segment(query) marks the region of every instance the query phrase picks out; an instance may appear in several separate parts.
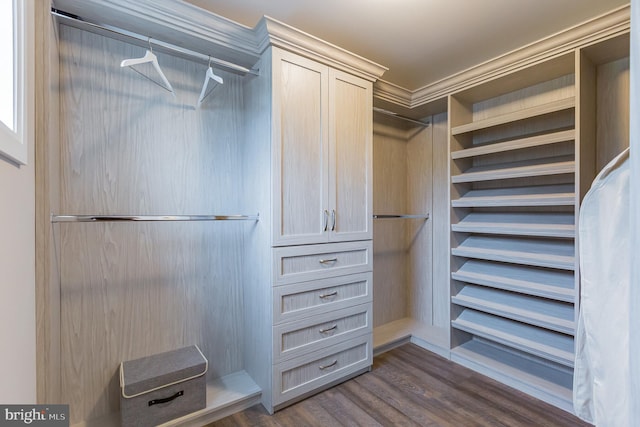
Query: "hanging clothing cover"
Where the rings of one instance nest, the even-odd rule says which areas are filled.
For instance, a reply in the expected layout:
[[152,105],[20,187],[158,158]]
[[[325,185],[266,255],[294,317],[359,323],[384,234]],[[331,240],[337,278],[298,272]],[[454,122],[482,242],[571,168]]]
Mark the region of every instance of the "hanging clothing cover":
[[628,409],[630,404],[629,345],[630,234],[629,201],[629,148],[607,165],[595,179],[581,206],[579,222],[579,248],[581,279],[581,297],[580,312],[576,335],[576,355],[573,390],[574,408],[579,417],[600,427],[609,426],[621,427],[632,426]]

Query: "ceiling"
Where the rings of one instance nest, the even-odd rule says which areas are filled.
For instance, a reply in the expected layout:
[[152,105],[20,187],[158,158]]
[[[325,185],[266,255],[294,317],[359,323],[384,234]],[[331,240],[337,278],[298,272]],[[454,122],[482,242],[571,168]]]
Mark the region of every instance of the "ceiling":
[[389,68],[382,79],[410,90],[415,90],[477,64],[582,22],[625,4],[629,0],[325,0],[321,1],[301,0],[185,0],[191,3],[249,27],[254,27],[263,15],[267,15]]

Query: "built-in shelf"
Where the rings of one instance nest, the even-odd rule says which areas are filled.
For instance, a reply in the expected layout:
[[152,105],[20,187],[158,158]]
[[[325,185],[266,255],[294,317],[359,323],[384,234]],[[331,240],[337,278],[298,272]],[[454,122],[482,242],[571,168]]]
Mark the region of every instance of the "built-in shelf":
[[573,376],[571,369],[560,365],[553,365],[547,362],[479,338],[474,338],[451,350],[451,360],[527,393],[540,399],[563,409],[569,412],[573,412],[573,402],[572,398]]
[[452,254],[455,256],[535,266],[569,270],[575,270],[575,261],[574,256],[575,250],[573,241],[559,241],[527,239],[518,239],[472,235],[463,241],[459,246],[452,248]]
[[565,303],[484,287],[466,285],[451,299],[455,304],[537,326],[558,332],[574,335],[575,331],[574,316],[574,305]]
[[490,234],[569,238],[575,238],[575,217],[573,213],[496,213],[472,212],[466,216],[459,222],[452,225],[452,230],[456,232]]
[[461,174],[452,176],[451,179],[453,184],[462,183],[467,183],[494,180],[499,180],[530,177],[575,173],[575,162],[572,156],[564,156],[553,159],[539,159],[510,163],[502,163],[493,165],[473,167]]
[[575,298],[575,280],[572,272],[558,270],[531,268],[522,266],[475,260],[469,260],[450,276],[455,280],[463,282],[521,293],[566,302],[573,302]]
[[571,129],[557,132],[516,139],[497,143],[491,143],[452,152],[451,156],[453,160],[498,153],[529,148],[570,141],[575,139],[575,130]]
[[[164,427],[204,425],[260,403],[261,389],[246,372],[241,370],[207,382],[206,390],[207,398],[207,404],[206,408],[159,425]],[[101,418],[75,424],[72,427],[115,427],[121,425],[119,412],[115,412]]]
[[452,322],[452,327],[469,333],[537,356],[572,368],[574,364],[574,340],[571,336],[555,332],[492,315],[469,309],[464,309],[460,315]]
[[501,115],[453,127],[451,130],[453,136],[485,129],[514,122],[548,114],[573,108],[575,107],[575,98],[571,97],[524,109]]
[[557,185],[488,189],[470,190],[458,199],[452,201],[452,207],[524,207],[557,206],[573,206],[575,203],[575,186],[572,184],[557,184]]

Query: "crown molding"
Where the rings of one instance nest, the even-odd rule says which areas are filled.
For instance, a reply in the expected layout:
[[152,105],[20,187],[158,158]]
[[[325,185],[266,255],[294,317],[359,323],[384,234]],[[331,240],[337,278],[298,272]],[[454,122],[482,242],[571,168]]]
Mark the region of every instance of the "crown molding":
[[630,5],[625,5],[599,16],[479,64],[412,91],[386,82],[379,82],[374,85],[374,98],[393,103],[402,108],[414,109],[445,98],[449,95],[469,88],[483,82],[489,81],[574,50],[629,32],[630,28]]
[[257,36],[259,53],[263,52],[270,46],[275,46],[323,63],[337,69],[357,75],[370,81],[377,81],[388,68],[327,42],[268,16],[264,16],[256,26],[254,30]]

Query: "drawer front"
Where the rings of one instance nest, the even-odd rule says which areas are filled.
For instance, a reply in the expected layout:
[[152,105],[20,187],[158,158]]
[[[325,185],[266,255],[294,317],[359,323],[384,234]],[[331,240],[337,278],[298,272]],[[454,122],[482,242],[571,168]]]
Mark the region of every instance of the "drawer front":
[[278,405],[298,396],[312,391],[359,370],[366,368],[372,364],[371,334],[366,334],[315,353],[283,362],[274,366],[274,405]]
[[372,272],[364,273],[276,287],[274,289],[274,320],[275,324],[320,314],[372,301]]
[[274,327],[274,362],[278,362],[301,355],[305,353],[315,351],[342,341],[354,338],[365,333],[372,333],[372,307],[371,303],[364,304],[307,318],[302,321],[296,321],[279,325]]
[[275,275],[274,282],[275,286],[349,274],[372,271],[373,259],[372,241],[363,241],[359,242],[351,242],[278,248],[274,248],[274,269]]

